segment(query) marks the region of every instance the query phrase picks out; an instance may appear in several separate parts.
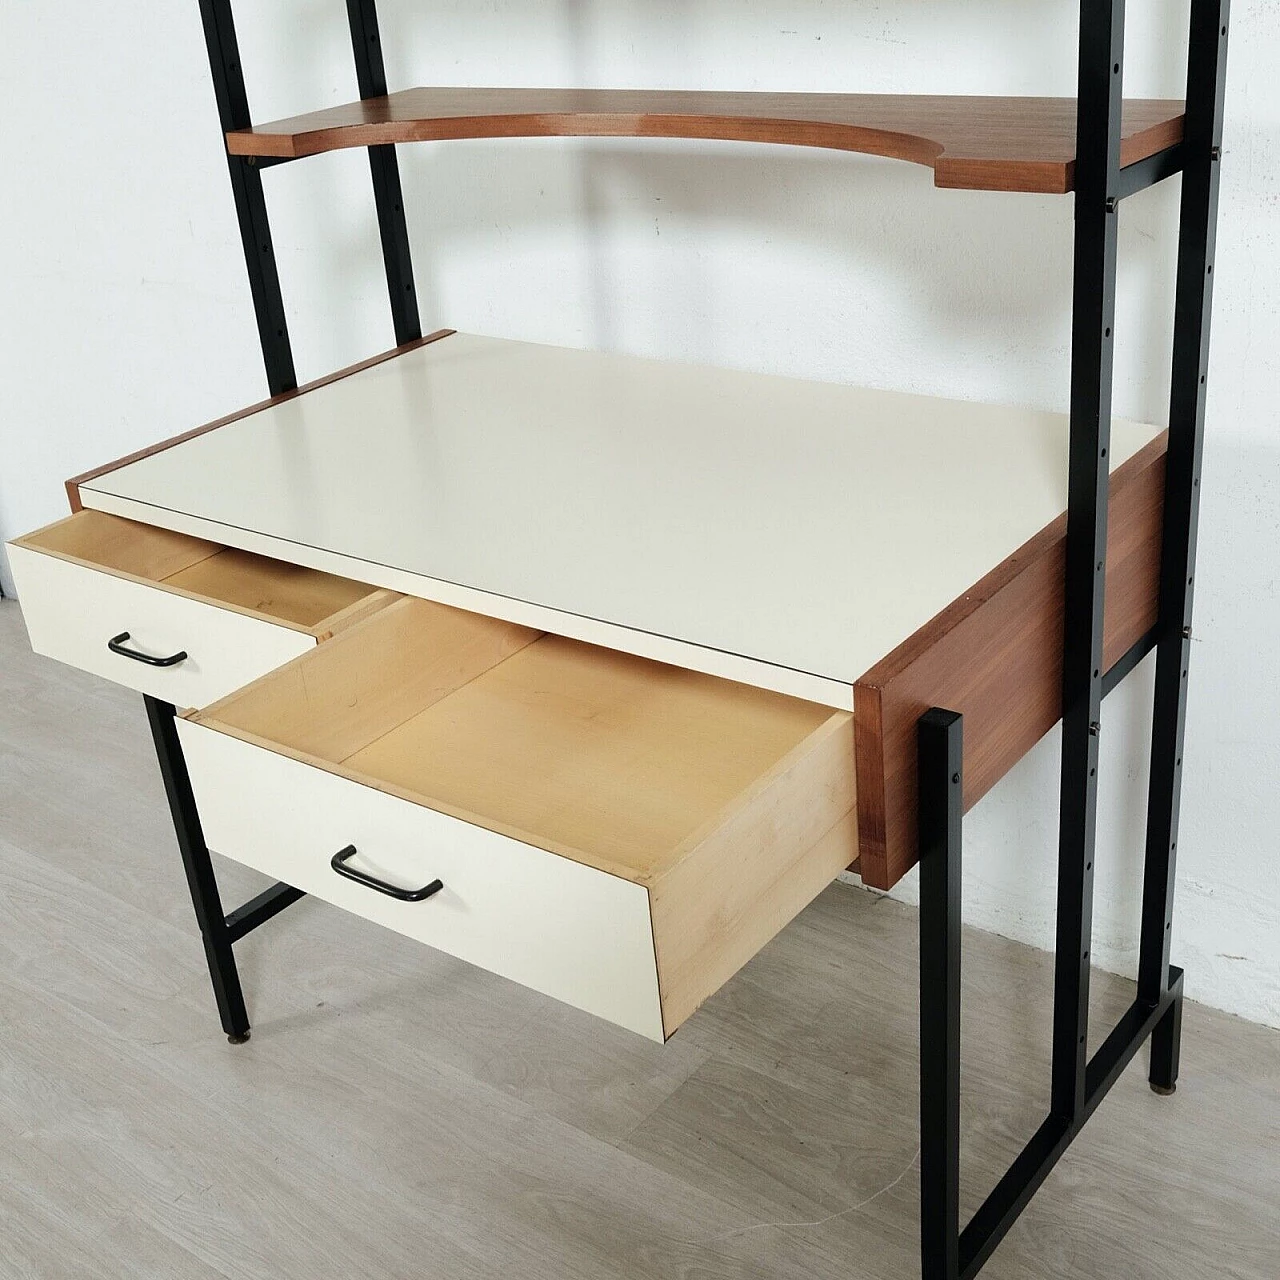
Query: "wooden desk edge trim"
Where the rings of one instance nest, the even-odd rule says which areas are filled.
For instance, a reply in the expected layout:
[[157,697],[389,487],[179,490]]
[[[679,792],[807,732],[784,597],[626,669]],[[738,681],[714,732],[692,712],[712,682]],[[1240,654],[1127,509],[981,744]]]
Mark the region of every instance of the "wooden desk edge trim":
[[413,341],[383,352],[293,389],[259,402],[218,419],[152,445],[68,479],[65,484],[69,505],[73,515],[83,509],[79,491],[81,486],[123,467],[254,414],[373,367],[381,363],[457,333],[451,329],[441,329]]
[[[966,715],[964,808],[973,806],[1060,718],[1062,604],[1066,519],[1064,513],[871,669],[855,685],[855,764],[858,784],[860,873],[867,884],[887,891],[918,861],[915,827],[915,720],[931,705],[945,706]],[[1110,666],[1154,625],[1157,613],[1167,431],[1162,433],[1117,469],[1111,481],[1105,662]]]

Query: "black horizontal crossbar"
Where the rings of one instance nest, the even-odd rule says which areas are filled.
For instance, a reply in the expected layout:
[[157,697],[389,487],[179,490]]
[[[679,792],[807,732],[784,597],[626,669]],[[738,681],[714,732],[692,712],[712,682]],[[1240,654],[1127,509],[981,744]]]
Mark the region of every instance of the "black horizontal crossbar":
[[1103,693],[1104,697],[1110,694],[1141,662],[1156,646],[1158,639],[1158,628],[1152,628],[1108,669],[1103,675]]
[[1182,172],[1184,165],[1184,155],[1182,143],[1177,144],[1119,169],[1119,198],[1124,199],[1161,182],[1177,173]]
[[284,883],[279,882],[236,909],[225,918],[225,925],[231,941],[236,941],[279,913],[305,895],[303,891]]
[[1182,995],[1183,970],[1170,966],[1170,987],[1156,1004],[1135,1001],[1088,1064],[1086,1072],[1086,1100],[1079,1122],[1074,1127],[1066,1117],[1049,1115],[960,1234],[960,1280],[967,1280],[977,1274],[1069,1146],[1173,1003]]
[[966,1280],[977,1274],[1044,1181],[1072,1141],[1073,1135],[1069,1122],[1061,1117],[1050,1115],[1023,1149],[961,1233],[959,1244],[961,1279]]

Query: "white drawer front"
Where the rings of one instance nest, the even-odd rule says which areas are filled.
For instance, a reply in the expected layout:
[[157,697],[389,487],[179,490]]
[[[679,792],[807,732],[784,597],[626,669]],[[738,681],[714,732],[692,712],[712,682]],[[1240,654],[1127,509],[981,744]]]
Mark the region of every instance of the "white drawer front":
[[[10,543],[10,561],[32,647],[37,652],[184,708],[208,705],[314,647],[315,639],[309,634]],[[189,657],[174,667],[152,667],[109,651],[107,641],[122,632],[131,634],[129,644],[157,657],[185,650]]]
[[[307,892],[427,944],[658,1041],[664,1039],[648,895],[644,887],[181,719],[178,725],[208,844],[215,850]],[[415,888],[440,878],[445,888],[427,900],[407,904],[340,877],[329,865],[332,855],[348,844],[360,851],[355,865],[395,884]]]

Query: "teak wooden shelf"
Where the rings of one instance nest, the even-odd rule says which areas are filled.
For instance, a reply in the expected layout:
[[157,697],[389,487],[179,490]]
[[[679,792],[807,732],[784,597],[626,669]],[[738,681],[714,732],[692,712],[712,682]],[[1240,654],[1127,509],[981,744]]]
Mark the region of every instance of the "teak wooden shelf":
[[[233,944],[307,893],[662,1042],[856,858],[867,883],[887,888],[920,866],[921,1269],[924,1280],[972,1280],[1147,1040],[1152,1089],[1173,1093],[1178,1074],[1184,975],[1170,960],[1225,88],[1229,0],[1191,0],[1186,101],[1124,100],[1124,0],[1082,0],[1076,99],[589,89],[388,89],[374,0],[346,0],[360,101],[265,125],[252,121],[229,0],[198,0],[271,398],[67,481],[73,515],[11,544],[11,561],[36,649],[142,692],[224,1032],[237,1045],[251,1034]],[[422,330],[395,145],[414,141],[541,136],[714,139],[856,151],[932,167],[937,187],[1074,195],[1070,414],[1061,416]],[[1043,1122],[967,1223],[960,1219],[962,814],[1059,722],[1062,736],[1051,1102]],[[395,339],[394,350],[299,388],[266,207],[264,176],[275,165],[349,146],[367,148]],[[1156,660],[1137,998],[1091,1054],[1089,990],[1099,757],[1105,697],[1153,650]],[[1178,174],[1182,190],[1168,430],[1112,417],[1118,221],[1126,198]],[[276,879],[274,887],[225,914],[209,847]]]
[[[234,155],[293,159],[343,148],[450,139],[573,136],[709,139],[825,148],[895,158],[931,167],[939,188],[1062,194],[1073,190],[1076,147],[1076,101],[1064,98],[794,93],[748,93],[645,90],[432,87],[407,90],[227,133],[227,149]],[[1138,100],[1125,103],[1121,164],[1127,168],[1181,142],[1184,107],[1181,101]]]

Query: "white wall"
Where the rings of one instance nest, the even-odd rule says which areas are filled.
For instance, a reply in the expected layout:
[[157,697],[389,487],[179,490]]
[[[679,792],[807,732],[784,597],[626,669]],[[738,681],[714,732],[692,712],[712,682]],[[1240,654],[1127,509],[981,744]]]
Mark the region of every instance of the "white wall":
[[[715,144],[552,140],[426,145],[401,151],[424,323],[949,395],[1066,408],[1072,213],[1069,199],[934,192],[928,171],[858,156]],[[0,150],[7,160],[0,195],[0,386],[0,531],[9,536],[59,516],[65,476],[260,398],[264,387],[195,2],[120,6],[6,4],[0,12]],[[1280,1026],[1280,901],[1275,852],[1280,820],[1277,655],[1280,465],[1273,391],[1280,381],[1280,36],[1272,0],[1236,0],[1197,612],[1175,948],[1193,997]],[[1075,5],[998,0],[958,7],[944,0],[845,5],[803,0],[381,0],[392,86],[437,82],[1073,94]],[[315,376],[391,344],[365,158],[350,152],[271,171],[266,177],[300,377]],[[968,826],[967,918],[1043,946],[1052,939],[1057,744],[1050,737],[977,809]],[[1124,205],[1116,412],[1157,422],[1166,418],[1177,183]],[[1095,959],[1122,972],[1134,968],[1149,669],[1108,702]],[[242,49],[257,118],[269,119],[355,96],[341,2],[240,3]],[[1133,0],[1126,82],[1132,94],[1181,96],[1186,1]]]

